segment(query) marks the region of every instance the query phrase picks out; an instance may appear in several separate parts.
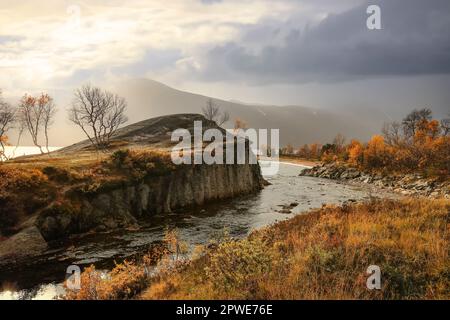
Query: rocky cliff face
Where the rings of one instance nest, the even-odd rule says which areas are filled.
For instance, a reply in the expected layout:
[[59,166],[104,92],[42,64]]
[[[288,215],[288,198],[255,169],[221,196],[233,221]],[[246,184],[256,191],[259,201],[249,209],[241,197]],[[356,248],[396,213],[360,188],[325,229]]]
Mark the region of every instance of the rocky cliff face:
[[36,225],[46,240],[53,240],[74,233],[85,232],[92,229],[101,231],[138,224],[140,219],[144,219],[154,214],[171,212],[177,209],[192,206],[200,206],[210,201],[226,199],[245,194],[256,192],[262,189],[264,181],[258,164],[234,165],[184,165],[168,175],[154,178],[148,178],[138,183],[127,183],[120,187],[91,196],[83,197],[78,208],[75,213],[66,206],[53,206],[44,212],[38,217]]

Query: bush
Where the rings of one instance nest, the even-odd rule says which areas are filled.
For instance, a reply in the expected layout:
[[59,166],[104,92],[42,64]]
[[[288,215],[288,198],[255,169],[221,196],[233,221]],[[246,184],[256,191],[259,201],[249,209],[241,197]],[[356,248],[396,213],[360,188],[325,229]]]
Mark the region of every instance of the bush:
[[145,268],[142,266],[132,262],[124,261],[124,262],[115,266],[112,271],[108,273],[97,271],[93,265],[85,269],[81,275],[81,286],[80,290],[68,290],[65,299],[72,300],[110,300],[125,299],[133,297],[145,287],[147,278],[147,274]]
[[130,159],[131,155],[131,151],[128,149],[122,150],[122,149],[114,152],[111,156],[111,160],[114,166],[115,166],[118,168],[123,168],[128,165],[129,165],[128,160]]
[[72,177],[70,172],[69,171],[62,168],[60,168],[52,166],[47,166],[42,169],[42,171],[50,180],[55,181],[61,183],[69,183],[72,181]]
[[113,167],[130,175],[133,179],[140,180],[148,177],[166,175],[175,169],[175,166],[172,162],[169,154],[156,151],[136,151],[126,149],[128,150],[118,150],[111,155],[111,162]]
[[47,205],[50,200],[55,197],[55,189],[49,182],[47,176],[43,174],[40,170],[34,169],[22,169],[6,167],[0,167],[0,233],[7,234],[14,232],[14,227],[29,215],[33,213],[37,210]]
[[254,294],[257,287],[257,282],[262,276],[270,271],[273,258],[271,254],[271,250],[267,250],[260,239],[251,240],[247,239],[240,241],[232,241],[223,243],[219,245],[215,252],[210,255],[208,264],[205,268],[205,274],[217,290],[226,292],[230,291],[243,293],[241,299]]

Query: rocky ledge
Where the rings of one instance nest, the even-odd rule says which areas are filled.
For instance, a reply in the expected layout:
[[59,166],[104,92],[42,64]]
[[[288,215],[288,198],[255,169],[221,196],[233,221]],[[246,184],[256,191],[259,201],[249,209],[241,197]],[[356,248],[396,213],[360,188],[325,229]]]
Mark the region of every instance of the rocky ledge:
[[305,169],[300,174],[300,176],[306,176],[330,179],[341,180],[354,183],[372,184],[376,187],[393,191],[405,195],[415,195],[426,196],[436,198],[441,197],[450,198],[450,181],[437,178],[427,178],[417,174],[391,175],[385,175],[378,173],[369,173],[361,171],[355,168],[333,163],[328,163]]

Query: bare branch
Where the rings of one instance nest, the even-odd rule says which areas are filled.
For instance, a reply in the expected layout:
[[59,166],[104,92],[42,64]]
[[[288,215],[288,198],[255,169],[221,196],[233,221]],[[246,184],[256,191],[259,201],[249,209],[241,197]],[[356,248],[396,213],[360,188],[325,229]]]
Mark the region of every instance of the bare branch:
[[400,123],[393,121],[395,122],[385,123],[382,130],[383,135],[386,143],[391,146],[397,146],[401,143],[402,139],[402,133],[401,131],[402,127]]
[[440,121],[440,125],[443,133],[443,136],[448,136],[450,133],[450,118],[445,118]]
[[202,113],[207,120],[214,121],[219,126],[223,125],[225,122],[229,121],[230,117],[229,113],[225,111],[226,112],[221,112],[220,107],[215,104],[212,99],[208,99],[204,108],[202,108]]
[[7,142],[7,138],[6,134],[13,126],[16,120],[16,112],[14,108],[9,104],[3,100],[1,94],[0,90],[0,149],[1,147],[0,154],[0,160],[3,160],[5,157],[5,145]]
[[39,140],[40,131],[44,131],[46,148],[48,153],[48,140],[49,142],[48,130],[52,123],[56,112],[56,107],[51,97],[47,94],[42,93],[40,96],[35,97],[25,94],[20,102],[18,110],[21,127],[26,128],[32,138],[33,144],[40,149],[42,155],[44,152]]
[[69,111],[69,120],[81,128],[93,146],[97,149],[107,148],[110,143],[111,138],[120,126],[128,121],[125,112],[127,105],[125,99],[117,95],[107,91],[103,91],[97,87],[93,87],[88,84],[75,91],[74,98],[71,109]]

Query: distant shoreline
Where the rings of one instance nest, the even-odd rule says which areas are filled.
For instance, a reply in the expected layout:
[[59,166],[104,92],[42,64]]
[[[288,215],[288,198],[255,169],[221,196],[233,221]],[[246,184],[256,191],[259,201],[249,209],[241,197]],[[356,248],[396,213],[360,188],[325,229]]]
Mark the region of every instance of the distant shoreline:
[[292,157],[280,156],[279,161],[281,163],[286,163],[293,164],[310,167],[313,167],[317,165],[320,165],[321,163],[320,161],[308,160],[300,158]]
[[[17,146],[19,147],[13,146],[6,146],[5,149],[5,153],[6,157],[10,158],[14,158],[23,156],[30,155],[40,154],[40,151],[38,147],[32,146]],[[55,151],[59,149],[61,149],[61,147],[49,147],[49,152]],[[44,151],[46,151],[46,147],[42,147]]]

